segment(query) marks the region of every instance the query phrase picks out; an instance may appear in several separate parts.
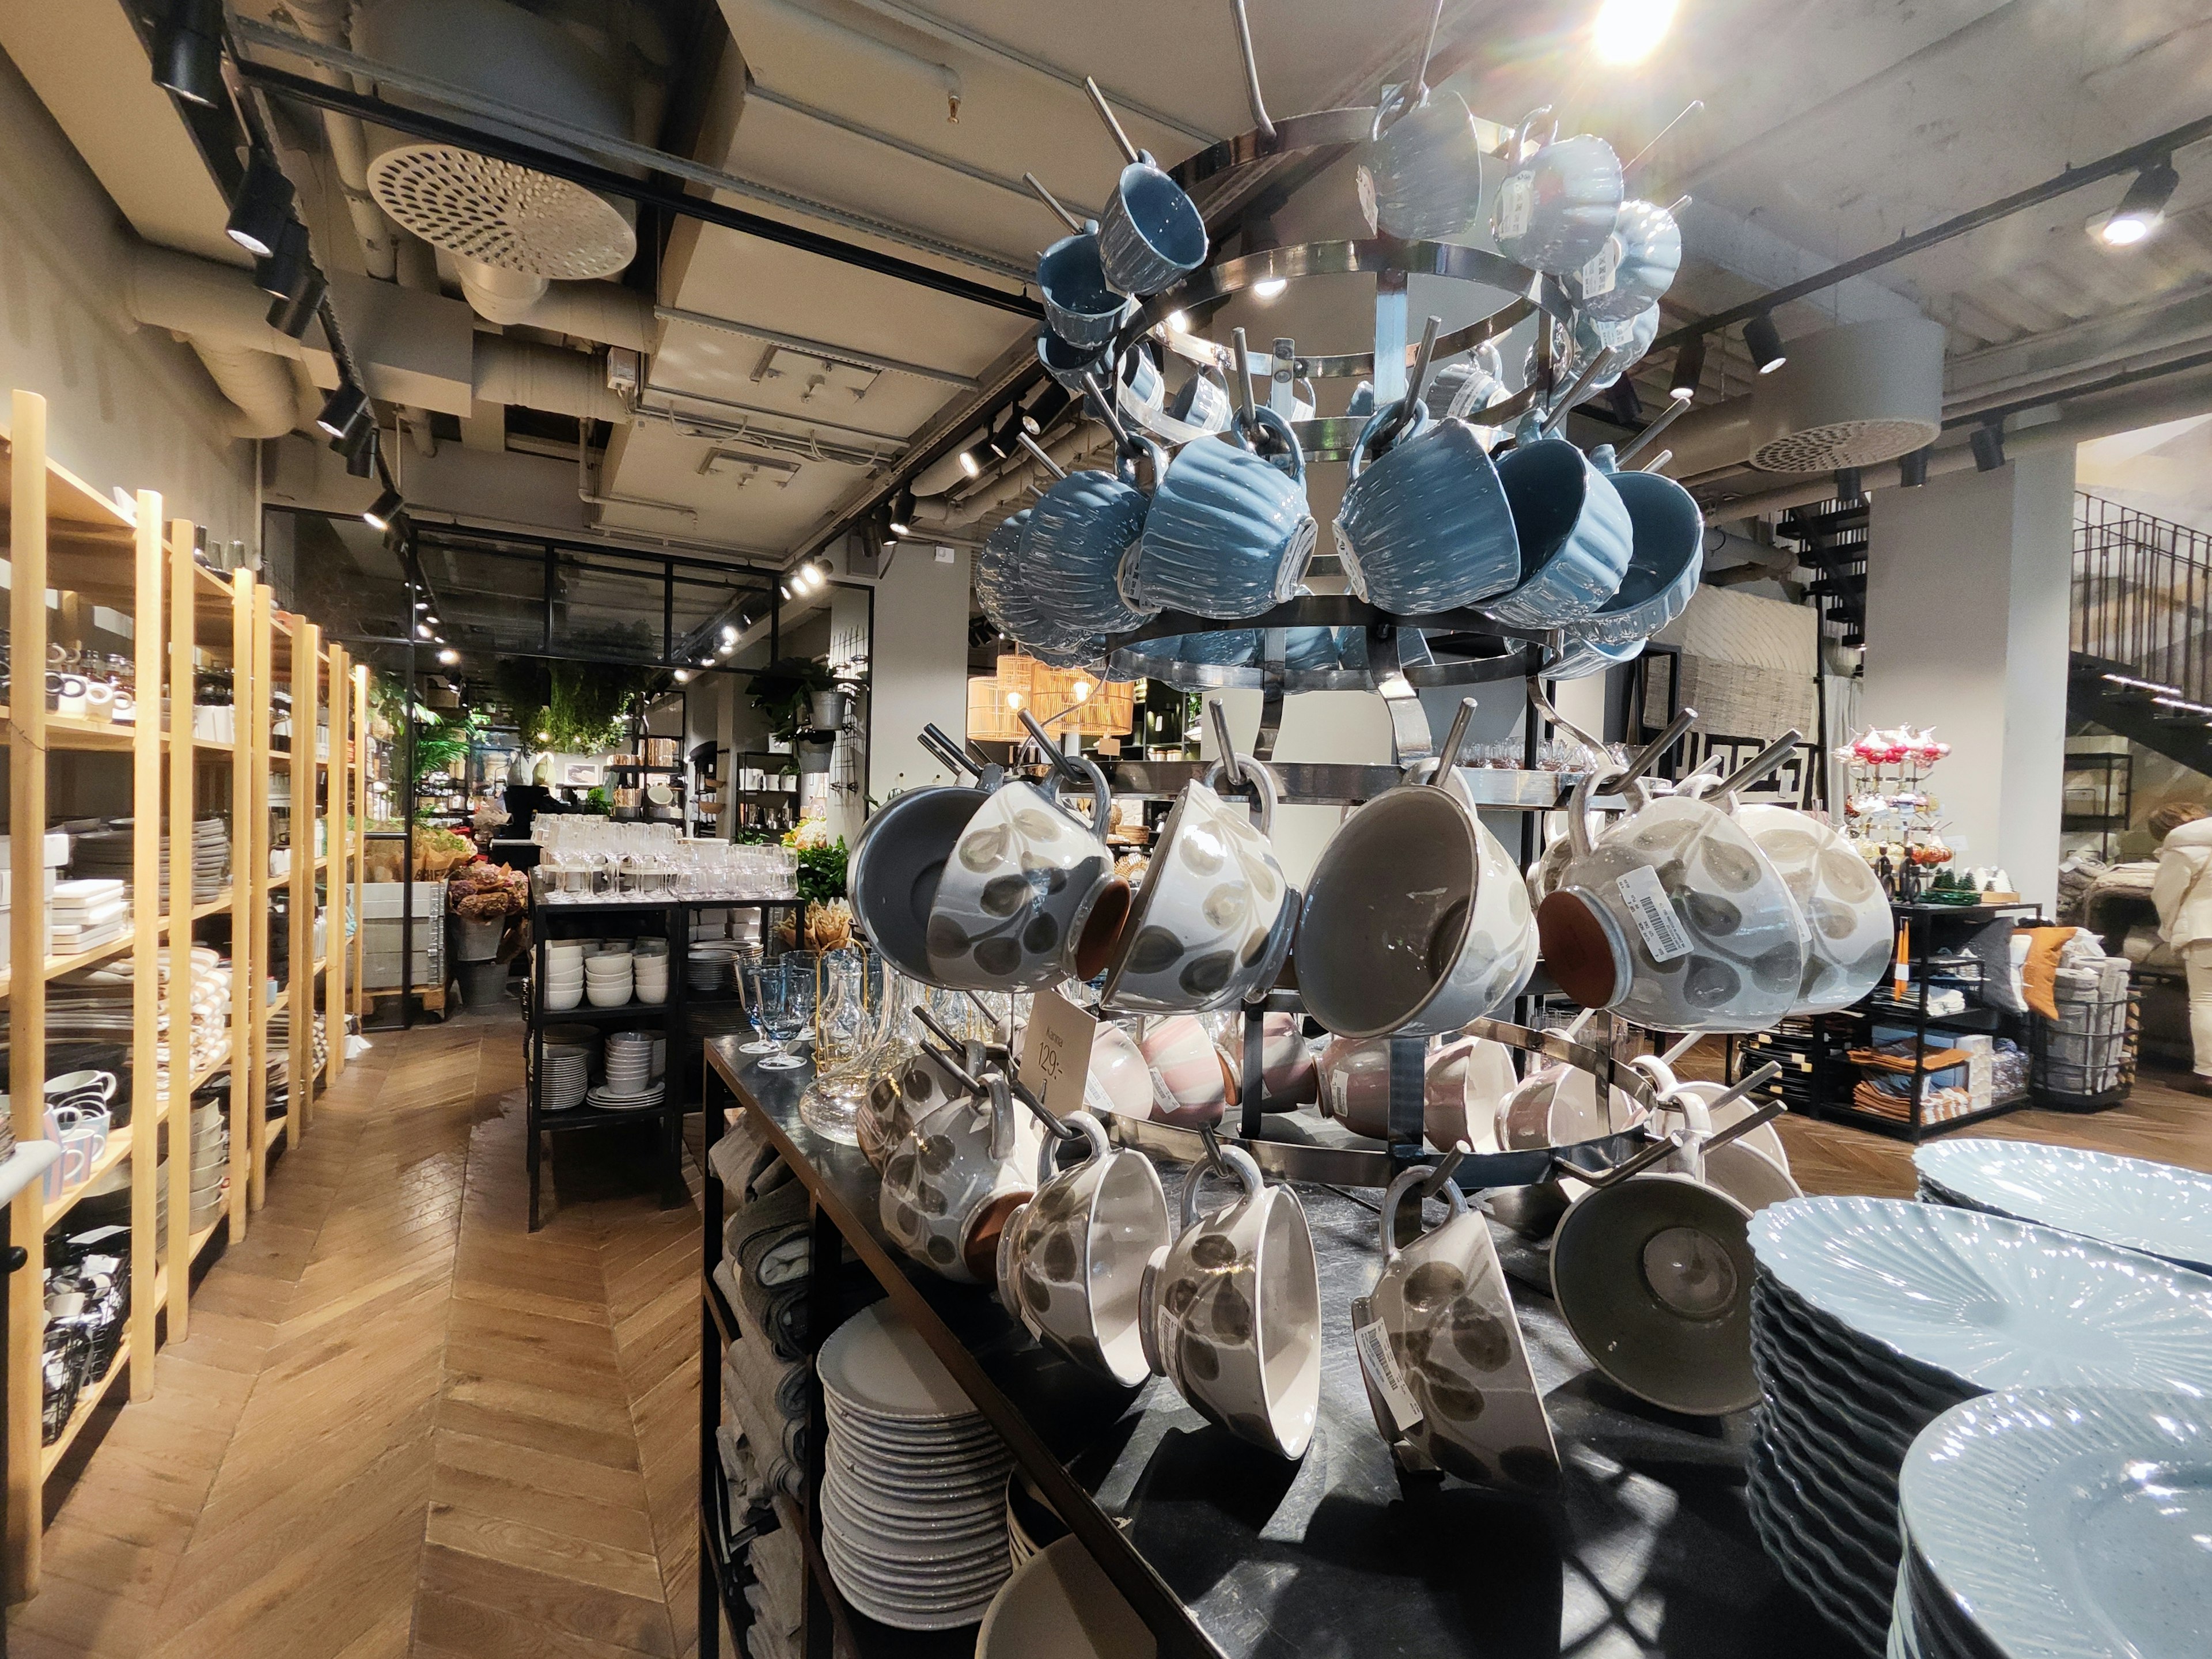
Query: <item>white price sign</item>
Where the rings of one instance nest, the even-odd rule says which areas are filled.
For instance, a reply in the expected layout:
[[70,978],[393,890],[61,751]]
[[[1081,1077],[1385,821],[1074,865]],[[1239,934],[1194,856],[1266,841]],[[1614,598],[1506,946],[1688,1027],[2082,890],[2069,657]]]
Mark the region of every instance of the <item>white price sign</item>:
[[1054,990],[1036,994],[1027,1025],[1019,1069],[1021,1081],[1053,1115],[1064,1115],[1085,1107],[1089,1058],[1097,1026],[1097,1018]]

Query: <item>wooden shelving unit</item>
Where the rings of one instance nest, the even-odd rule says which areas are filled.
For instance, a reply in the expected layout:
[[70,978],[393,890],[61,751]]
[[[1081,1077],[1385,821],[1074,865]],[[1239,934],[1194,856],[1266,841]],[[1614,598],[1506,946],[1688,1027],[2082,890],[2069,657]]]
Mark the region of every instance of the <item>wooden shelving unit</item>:
[[[362,867],[357,813],[333,812],[328,857],[313,857],[318,797],[359,801],[368,682],[340,650],[324,651],[312,623],[274,611],[270,591],[246,571],[226,577],[197,563],[194,525],[163,520],[160,495],[143,490],[128,513],[48,457],[45,400],[21,391],[12,397],[0,509],[10,568],[9,643],[14,664],[44,664],[53,627],[98,606],[131,618],[137,721],[106,725],[49,714],[43,696],[16,695],[0,713],[7,732],[11,973],[0,975],[11,1051],[13,1127],[19,1140],[42,1139],[49,984],[86,969],[127,961],[131,968],[132,1118],[112,1133],[89,1175],[47,1200],[35,1185],[11,1206],[13,1240],[27,1255],[9,1284],[8,1517],[3,1563],[9,1600],[38,1591],[44,1486],[103,1408],[152,1394],[156,1346],[189,1332],[192,1273],[223,1240],[242,1240],[262,1200],[274,1135],[305,1133],[313,1118],[312,1029],[319,986],[331,1011],[330,1081],[343,1072],[343,1008],[359,966],[335,950],[288,986],[297,1086],[285,1117],[267,1123],[269,849],[269,775],[273,764],[290,769],[300,849],[285,878],[296,935],[290,961],[310,964],[319,878],[327,878],[334,943],[343,941]],[[58,1440],[41,1438],[44,1239],[103,1175],[130,1167],[131,1311],[113,1363],[84,1387]],[[68,957],[50,956],[42,858],[52,757],[75,754],[130,769],[132,916],[122,938]],[[192,1226],[190,1100],[228,1072],[231,1184],[226,1204],[206,1225]],[[191,1055],[193,930],[220,926],[228,916],[233,994],[226,1048],[195,1066]],[[192,825],[211,813],[230,817],[232,878],[227,892],[191,901]],[[229,740],[198,738],[193,714],[198,672],[228,664],[235,726]],[[271,696],[281,683],[293,693],[296,754],[274,753],[270,740]],[[167,1231],[157,1238],[156,1144],[169,1140]],[[327,756],[317,753],[315,710],[327,702],[335,720]],[[161,1088],[156,1049],[166,1014],[174,1081]],[[163,823],[170,830],[170,913],[161,908]]]

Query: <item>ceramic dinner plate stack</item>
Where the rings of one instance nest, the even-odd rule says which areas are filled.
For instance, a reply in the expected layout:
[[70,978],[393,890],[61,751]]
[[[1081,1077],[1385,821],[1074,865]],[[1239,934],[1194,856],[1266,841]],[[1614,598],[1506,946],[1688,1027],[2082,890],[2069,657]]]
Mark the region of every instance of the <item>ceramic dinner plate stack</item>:
[[590,1084],[590,1071],[597,1054],[598,1034],[587,1026],[549,1026],[544,1033],[542,1075],[540,1080],[540,1109],[553,1111],[571,1109],[584,1103]]
[[733,988],[733,965],[740,948],[737,941],[707,939],[691,941],[687,951],[685,971],[690,990],[703,992],[726,991]]
[[2206,1568],[2206,1493],[2212,1491],[2212,1417],[2202,1395],[2089,1389],[1992,1394],[1944,1413],[1915,1442],[1899,1477],[1906,1558],[1896,1587],[1889,1659],[2175,1659],[2203,1652],[2212,1624],[2212,1571]]
[[2046,1387],[2199,1389],[2212,1377],[2212,1281],[2137,1254],[2025,1223],[1942,1206],[1882,1200],[1826,1198],[1786,1201],[1755,1216],[1748,1234],[1759,1271],[1753,1294],[1752,1350],[1761,1392],[1747,1492],[1755,1530],[1784,1576],[1870,1654],[1884,1650],[1900,1561],[1897,1474],[1917,1435],[1942,1413],[1990,1389]]
[[2212,1176],[2168,1164],[2071,1148],[1996,1139],[1967,1138],[1935,1142],[1915,1149],[1914,1160],[1923,1199],[2027,1221],[2162,1258],[2179,1267],[2212,1273]]
[[1010,1570],[1006,1484],[1012,1455],[918,1334],[885,1304],[878,1302],[853,1316],[823,1346],[817,1364],[827,1412],[826,1472],[822,1492],[824,1554],[839,1589],[858,1611],[884,1624],[910,1630],[953,1629],[979,1621]]
[[604,1082],[590,1090],[587,1097],[592,1105],[609,1109],[640,1109],[659,1103],[665,1095],[665,1083],[662,1078],[665,1039],[662,1035],[642,1031],[620,1031],[609,1035],[605,1042]]

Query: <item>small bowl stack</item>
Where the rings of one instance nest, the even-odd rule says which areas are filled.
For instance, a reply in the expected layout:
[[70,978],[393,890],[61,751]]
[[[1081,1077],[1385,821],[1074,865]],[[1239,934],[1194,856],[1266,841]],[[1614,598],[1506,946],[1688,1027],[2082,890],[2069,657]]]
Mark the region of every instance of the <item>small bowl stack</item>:
[[541,988],[541,1006],[549,1011],[565,1011],[576,1007],[584,997],[586,945],[580,940],[550,940],[545,946],[545,980]]
[[607,1109],[641,1109],[660,1103],[665,1088],[660,1076],[665,1039],[648,1031],[621,1031],[608,1036],[605,1046],[605,1081],[587,1092],[591,1104]]
[[668,949],[665,940],[640,939],[633,948],[632,959],[633,984],[635,998],[641,1003],[653,1005],[665,1004],[668,994],[670,969]]
[[589,1085],[589,1073],[597,1048],[597,1033],[587,1025],[548,1026],[544,1033],[544,1067],[539,1096],[541,1111],[572,1110],[584,1103]]
[[817,1364],[827,1416],[826,1474],[822,1491],[824,1555],[840,1592],[864,1615],[897,1628],[922,1631],[958,1628],[979,1621],[1011,1570],[1006,1486],[1012,1455],[916,1332],[882,1302],[854,1314],[822,1347]]
[[686,963],[687,981],[691,990],[702,992],[727,991],[734,984],[733,964],[740,947],[737,941],[724,939],[693,941],[689,947]]
[[586,998],[592,1007],[607,1008],[624,1006],[632,1000],[634,989],[634,958],[629,950],[608,951],[585,958],[584,966]]

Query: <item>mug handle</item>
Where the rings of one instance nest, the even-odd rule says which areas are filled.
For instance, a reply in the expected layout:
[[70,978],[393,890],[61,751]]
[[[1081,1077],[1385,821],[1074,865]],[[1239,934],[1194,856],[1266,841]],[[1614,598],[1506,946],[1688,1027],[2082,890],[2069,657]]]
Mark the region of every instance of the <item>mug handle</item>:
[[101,1081],[92,1085],[103,1103],[112,1102],[118,1088],[118,1079],[115,1073],[103,1072],[95,1074]]
[[[1434,1172],[1430,1166],[1414,1164],[1401,1172],[1389,1188],[1377,1216],[1382,1248],[1386,1264],[1400,1252],[1395,1239],[1396,1213],[1405,1196],[1429,1182]],[[1465,1196],[1455,1181],[1448,1179],[1443,1183],[1442,1193],[1455,1220],[1468,1212]]]
[[[1255,1159],[1241,1147],[1231,1146],[1220,1148],[1221,1166],[1241,1182],[1245,1198],[1257,1197],[1265,1188],[1264,1180]],[[1200,1189],[1207,1176],[1217,1172],[1213,1166],[1200,1163],[1193,1164],[1183,1186],[1181,1197],[1182,1227],[1187,1230],[1195,1225],[1199,1219],[1198,1206]]]
[[1306,472],[1303,447],[1287,419],[1265,404],[1255,404],[1248,411],[1233,411],[1227,432],[1232,441],[1249,453],[1257,453],[1248,426],[1261,428],[1285,447],[1289,465],[1284,469],[1293,483],[1304,488]]
[[[1272,816],[1278,801],[1278,792],[1272,769],[1251,756],[1238,754],[1236,758],[1245,779],[1253,786],[1256,796],[1255,816],[1258,830],[1264,836],[1271,835]],[[1218,759],[1209,769],[1204,780],[1208,788],[1219,792],[1218,780],[1226,775],[1227,761]]]
[[1370,461],[1370,449],[1388,435],[1394,444],[1420,435],[1431,421],[1425,402],[1416,402],[1407,413],[1406,399],[1401,398],[1378,408],[1363,428],[1349,459],[1347,483],[1357,481]]
[[[1101,842],[1104,841],[1112,821],[1110,791],[1103,775],[1094,761],[1086,756],[1063,756],[1067,763],[1082,768],[1088,775],[1093,795],[1092,832]],[[1042,785],[1043,793],[1058,807],[1058,797],[1064,774],[1054,765]],[[1063,808],[1072,818],[1076,816],[1072,811]]]
[[[1089,1146],[1085,1161],[1091,1157],[1103,1158],[1112,1155],[1112,1149],[1103,1124],[1087,1110],[1079,1110],[1069,1114],[1061,1121],[1066,1127],[1080,1131]],[[1055,1175],[1054,1157],[1060,1138],[1048,1133],[1041,1144],[1036,1174],[1036,1184],[1040,1189]],[[1070,1170],[1080,1167],[1079,1164],[1066,1166]]]

